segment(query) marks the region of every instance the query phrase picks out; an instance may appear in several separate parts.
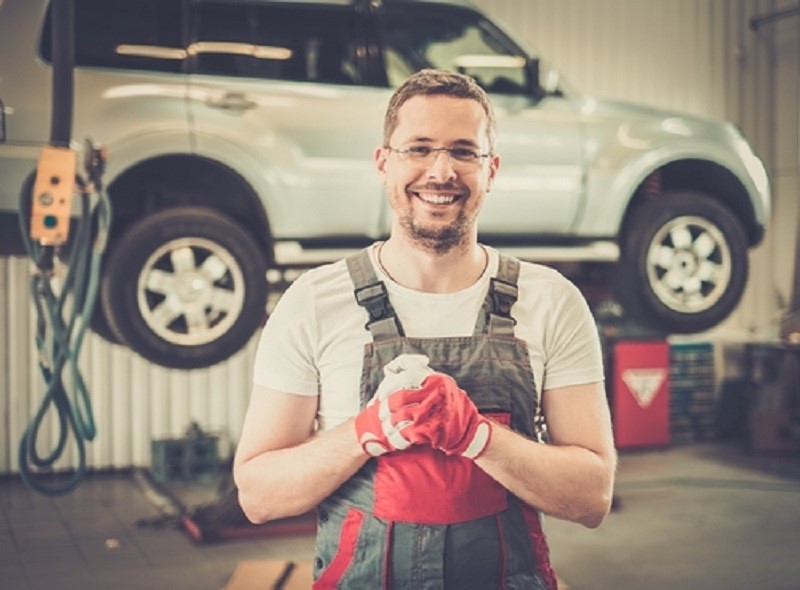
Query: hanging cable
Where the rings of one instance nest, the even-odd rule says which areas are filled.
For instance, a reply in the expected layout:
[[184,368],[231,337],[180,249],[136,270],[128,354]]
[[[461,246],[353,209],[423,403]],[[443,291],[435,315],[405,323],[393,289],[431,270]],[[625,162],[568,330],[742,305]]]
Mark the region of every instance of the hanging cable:
[[[87,146],[96,171],[90,173],[92,179],[88,184],[78,177],[76,182],[80,192],[80,215],[78,225],[74,232],[65,273],[59,271],[63,265],[58,259],[56,248],[41,245],[28,237],[26,223],[29,217],[34,175],[28,178],[21,191],[20,216],[26,248],[36,267],[30,283],[30,291],[36,314],[35,336],[40,372],[46,386],[43,400],[22,438],[19,449],[19,466],[21,477],[32,490],[50,495],[67,493],[77,485],[85,472],[86,464],[85,441],[94,440],[96,430],[89,393],[78,365],[79,355],[97,296],[101,264],[111,220],[111,209],[109,199],[101,184],[99,175],[104,164],[102,153]],[[78,467],[67,479],[52,477],[53,467],[66,449],[70,430],[73,435],[77,452]],[[36,446],[45,418],[51,409],[57,413],[58,433],[54,449],[43,457]]]
[[[37,348],[39,369],[45,383],[45,395],[35,415],[23,434],[18,453],[20,474],[24,482],[35,491],[51,495],[67,493],[78,484],[86,469],[85,441],[93,441],[96,431],[89,393],[78,365],[79,354],[97,296],[101,263],[111,221],[111,206],[102,182],[106,159],[104,152],[87,141],[84,164],[88,181],[77,174],[76,153],[70,149],[72,117],[74,49],[74,0],[52,0],[53,77],[52,114],[50,144],[42,149],[37,170],[26,179],[21,190],[19,212],[21,231],[27,251],[36,268],[29,285],[36,315],[35,343]],[[37,447],[44,421],[51,410],[56,412],[58,431],[54,447],[43,456]],[[78,463],[76,469],[66,477],[56,476],[54,466],[66,450],[70,432],[74,437]],[[72,215],[72,198],[77,191],[79,197],[79,218],[70,243],[68,239]],[[61,263],[62,254],[69,263]]]

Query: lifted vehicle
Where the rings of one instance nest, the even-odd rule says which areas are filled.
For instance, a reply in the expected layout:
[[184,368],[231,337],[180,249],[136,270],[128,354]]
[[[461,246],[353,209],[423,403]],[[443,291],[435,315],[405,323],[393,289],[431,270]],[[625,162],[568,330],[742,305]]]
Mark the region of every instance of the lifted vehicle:
[[[770,211],[769,185],[763,166],[735,126],[638,106],[598,101],[573,90],[544,60],[471,3],[458,0],[76,0],[76,49],[74,138],[91,137],[109,150],[107,181],[115,215],[101,284],[101,308],[93,320],[94,329],[109,340],[125,344],[149,360],[168,367],[193,368],[217,363],[243,347],[264,319],[269,268],[309,265],[331,260],[388,234],[390,215],[370,157],[381,140],[382,114],[394,87],[423,67],[447,68],[473,75],[491,95],[498,119],[498,149],[504,165],[482,214],[481,240],[527,259],[614,263],[618,298],[630,314],[669,332],[701,332],[727,317],[741,298],[748,272],[748,248],[760,243]],[[47,0],[3,0],[0,6],[0,215],[4,253],[20,252],[9,236],[17,230],[18,193],[47,136],[51,51]]]

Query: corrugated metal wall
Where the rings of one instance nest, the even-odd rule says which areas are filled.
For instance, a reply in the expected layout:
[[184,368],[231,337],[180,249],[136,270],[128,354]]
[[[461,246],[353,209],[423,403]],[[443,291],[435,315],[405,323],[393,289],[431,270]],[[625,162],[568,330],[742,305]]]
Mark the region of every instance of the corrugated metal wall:
[[[740,338],[768,333],[774,326],[781,300],[789,296],[798,210],[798,103],[800,74],[797,55],[800,20],[795,16],[751,30],[748,24],[752,17],[795,5],[793,0],[478,0],[503,22],[509,23],[583,92],[685,111],[737,123],[767,164],[775,185],[775,217],[765,244],[753,255],[752,279],[741,307],[716,333],[718,337]],[[170,371],[148,364],[126,350],[89,335],[80,362],[91,393],[98,433],[88,448],[89,467],[100,468],[150,464],[150,439],[180,435],[191,421],[222,435],[224,443],[236,444],[248,396],[255,341],[240,354],[217,367],[193,372]],[[29,265],[25,259],[0,259],[0,473],[17,471],[16,453],[20,438],[43,395],[33,342],[33,315],[28,296]],[[66,456],[64,465],[74,464],[74,454]]]

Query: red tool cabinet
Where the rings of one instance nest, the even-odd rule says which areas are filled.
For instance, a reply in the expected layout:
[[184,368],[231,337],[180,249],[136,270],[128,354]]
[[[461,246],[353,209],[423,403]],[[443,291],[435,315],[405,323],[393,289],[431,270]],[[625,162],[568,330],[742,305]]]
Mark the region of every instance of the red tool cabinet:
[[612,346],[610,385],[610,401],[616,448],[620,449],[668,446],[670,442],[669,388],[669,363],[670,353],[669,344],[664,341],[616,341]]

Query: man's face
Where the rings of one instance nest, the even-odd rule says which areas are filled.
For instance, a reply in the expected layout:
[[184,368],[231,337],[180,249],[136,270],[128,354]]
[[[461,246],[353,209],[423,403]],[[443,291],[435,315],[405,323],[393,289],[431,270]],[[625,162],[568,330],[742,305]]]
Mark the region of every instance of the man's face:
[[481,105],[475,100],[435,95],[413,97],[403,104],[398,111],[398,123],[389,141],[390,150],[385,147],[377,148],[375,155],[377,169],[388,194],[389,203],[394,213],[393,232],[400,231],[423,248],[439,252],[445,252],[477,235],[477,217],[500,163],[498,156],[480,157],[471,162],[452,157],[445,151],[434,151],[426,158],[416,157],[410,153],[400,153],[395,150],[409,150],[425,153],[425,148],[458,148],[485,155],[489,149],[486,133],[487,117]]

